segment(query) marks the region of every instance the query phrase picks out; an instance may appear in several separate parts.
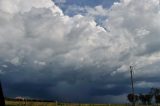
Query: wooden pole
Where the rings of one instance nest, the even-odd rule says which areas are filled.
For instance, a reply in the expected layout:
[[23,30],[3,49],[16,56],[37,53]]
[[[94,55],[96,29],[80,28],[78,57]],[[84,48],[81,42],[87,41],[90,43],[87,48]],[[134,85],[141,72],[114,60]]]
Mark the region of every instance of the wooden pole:
[[131,79],[132,92],[133,96],[133,101],[132,106],[135,106],[135,100],[134,89],[133,76],[133,66],[130,66]]

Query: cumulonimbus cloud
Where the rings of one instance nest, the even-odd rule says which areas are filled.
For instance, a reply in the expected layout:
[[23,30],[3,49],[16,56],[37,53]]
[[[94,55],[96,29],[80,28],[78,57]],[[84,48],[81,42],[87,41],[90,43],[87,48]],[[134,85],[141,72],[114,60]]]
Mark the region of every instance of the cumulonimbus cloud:
[[[12,76],[17,76],[16,81],[21,82],[32,79],[32,81],[38,81],[37,79],[41,78],[47,80],[47,78],[52,79],[57,83],[50,88],[56,89],[57,93],[58,86],[66,86],[65,81],[69,82],[68,89],[74,88],[74,87],[78,89],[79,85],[86,85],[85,81],[88,82],[87,88],[94,87],[102,81],[103,82],[100,86],[107,89],[106,85],[113,83],[120,84],[128,78],[129,65],[135,65],[139,68],[137,78],[141,78],[144,74],[148,78],[157,76],[159,66],[160,50],[159,46],[160,44],[160,33],[159,29],[160,25],[160,11],[159,0],[122,0],[113,4],[113,6],[105,13],[101,13],[107,18],[100,27],[91,16],[76,15],[72,17],[63,14],[62,10],[54,4],[54,2],[50,0],[0,0],[0,50],[1,70],[2,76],[11,76],[9,67],[12,67],[12,73],[19,73]],[[20,77],[21,72],[27,73],[24,77]],[[117,76],[124,77],[123,81],[119,80]],[[93,11],[96,9],[92,9],[92,13],[98,13]],[[90,85],[90,81],[96,83]],[[122,86],[128,86],[126,83]],[[125,94],[125,91],[119,91]],[[102,6],[99,10],[103,10]],[[34,78],[35,73],[37,78]],[[58,83],[59,80],[63,82]],[[6,68],[2,67],[6,65]],[[147,67],[151,67],[148,70]],[[99,11],[102,12],[106,12],[106,11]],[[105,79],[106,75],[108,78]]]

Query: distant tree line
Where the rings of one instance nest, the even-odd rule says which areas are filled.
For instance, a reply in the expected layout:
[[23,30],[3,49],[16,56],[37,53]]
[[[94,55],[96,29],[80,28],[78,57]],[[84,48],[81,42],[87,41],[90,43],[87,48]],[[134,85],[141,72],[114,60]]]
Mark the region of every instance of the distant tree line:
[[[7,98],[6,96],[5,100],[10,101],[21,101],[34,102],[57,102],[53,100],[49,100],[37,99],[23,98],[22,97],[16,98]],[[1,106],[1,105],[0,104],[0,106]]]
[[[157,103],[157,104],[160,103],[160,89],[156,88],[151,88],[149,93],[145,94],[138,94],[140,95],[136,94],[133,94],[131,93],[127,95],[127,97],[130,103],[134,103],[135,101],[135,103],[140,102],[144,105],[149,105],[153,103]],[[154,102],[153,101],[154,99]]]

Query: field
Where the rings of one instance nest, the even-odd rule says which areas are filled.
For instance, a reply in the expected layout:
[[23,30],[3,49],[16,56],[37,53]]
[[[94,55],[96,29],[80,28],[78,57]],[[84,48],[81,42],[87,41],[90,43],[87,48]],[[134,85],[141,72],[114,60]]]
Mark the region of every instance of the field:
[[5,101],[6,105],[7,106],[57,106],[57,104],[56,103],[48,102],[31,102],[17,101]]
[[76,104],[72,103],[63,103],[49,102],[34,102],[28,101],[30,102],[18,101],[6,101],[6,106],[128,106],[123,104],[122,105],[118,104],[78,104],[74,103]]

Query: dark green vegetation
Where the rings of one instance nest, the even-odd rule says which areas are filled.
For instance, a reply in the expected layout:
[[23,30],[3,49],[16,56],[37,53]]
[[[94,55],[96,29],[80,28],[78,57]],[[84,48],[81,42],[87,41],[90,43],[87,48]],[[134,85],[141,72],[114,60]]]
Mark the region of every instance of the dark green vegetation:
[[129,94],[128,95],[127,97],[130,103],[135,103],[133,102],[138,103],[140,103],[144,105],[150,105],[155,103],[158,104],[160,103],[160,89],[156,88],[151,88],[150,92],[146,94],[142,94],[136,95],[138,94],[131,94],[133,93]]
[[5,102],[3,92],[1,82],[0,83],[0,106],[5,106]]

